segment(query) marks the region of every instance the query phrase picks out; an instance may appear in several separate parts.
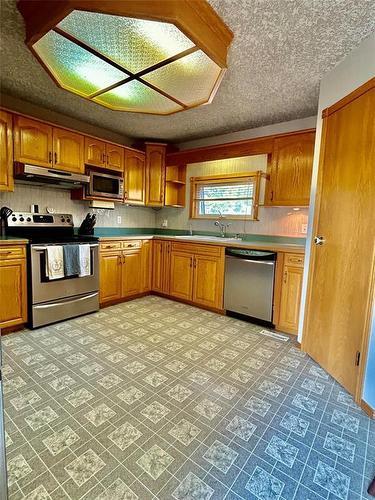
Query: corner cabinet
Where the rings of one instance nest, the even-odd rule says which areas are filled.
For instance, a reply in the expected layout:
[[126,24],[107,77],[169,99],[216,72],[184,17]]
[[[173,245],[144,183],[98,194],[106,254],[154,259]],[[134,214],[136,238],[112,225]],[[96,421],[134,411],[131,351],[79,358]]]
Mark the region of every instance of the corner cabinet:
[[268,171],[270,178],[267,184],[265,203],[266,206],[308,206],[309,204],[315,137],[315,132],[304,132],[284,136],[274,139],[274,145],[271,160]]
[[27,298],[26,265],[26,250],[25,246],[14,246],[0,245],[0,328],[6,328],[24,324],[27,320]]
[[296,334],[298,333],[298,327],[300,311],[301,295],[303,275],[304,259],[304,255],[298,254],[285,254],[283,267],[281,289],[279,312],[279,316],[276,328],[287,333]]
[[124,202],[133,205],[145,205],[145,153],[135,150],[125,149],[125,191]]
[[225,251],[224,247],[220,247],[205,245],[198,245],[179,243],[172,243],[172,247],[170,261],[170,287],[169,294],[174,297],[192,302],[192,303],[213,309],[219,310],[223,309],[224,262],[224,257]]
[[162,207],[164,204],[165,176],[165,160],[166,144],[154,143],[146,143],[146,206]]
[[0,191],[13,191],[14,187],[13,172],[13,144],[12,121],[12,114],[0,110]]

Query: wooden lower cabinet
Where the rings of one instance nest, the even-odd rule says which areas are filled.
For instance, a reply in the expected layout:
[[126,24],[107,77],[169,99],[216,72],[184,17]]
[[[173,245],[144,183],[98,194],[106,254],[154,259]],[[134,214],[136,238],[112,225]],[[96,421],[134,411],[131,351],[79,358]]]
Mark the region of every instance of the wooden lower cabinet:
[[0,246],[0,328],[13,327],[27,322],[27,289],[26,266],[26,250],[24,246],[16,246],[12,247]]
[[170,295],[181,299],[190,301],[203,306],[221,310],[223,306],[224,262],[224,247],[212,247],[200,246],[202,254],[199,253],[199,245],[194,245],[194,252],[189,251],[190,246],[186,245],[186,252],[181,244],[178,244],[179,250],[172,249],[171,256],[170,281]]
[[122,295],[121,257],[121,252],[117,252],[101,253],[100,258],[100,303],[104,303],[121,299]]
[[117,241],[107,244],[105,243],[100,245],[100,303],[103,304],[116,301],[139,294],[145,291],[151,279],[145,275],[143,270],[143,266],[145,259],[143,252],[142,245],[139,241],[135,243],[123,241]]
[[153,291],[165,294],[169,294],[170,290],[170,265],[171,243],[170,241],[155,240],[153,241],[152,270],[152,291]]
[[141,292],[147,292],[151,290],[152,282],[152,247],[153,243],[150,239],[150,241],[142,241],[141,264]]
[[192,300],[193,280],[193,262],[194,256],[188,253],[173,251],[171,255],[170,264],[170,288],[169,292],[171,296],[186,300]]
[[302,286],[303,274],[304,256],[297,254],[285,254],[284,259],[280,300],[279,318],[276,326],[278,330],[293,334],[298,334],[298,328]]

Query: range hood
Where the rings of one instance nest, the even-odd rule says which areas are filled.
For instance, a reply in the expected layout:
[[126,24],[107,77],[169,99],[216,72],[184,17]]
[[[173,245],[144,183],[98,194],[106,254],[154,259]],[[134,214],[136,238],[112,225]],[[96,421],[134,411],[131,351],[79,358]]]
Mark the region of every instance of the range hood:
[[23,182],[23,183],[46,184],[59,188],[68,189],[73,189],[81,187],[84,184],[88,184],[90,180],[89,176],[60,170],[15,162],[14,165],[14,178]]

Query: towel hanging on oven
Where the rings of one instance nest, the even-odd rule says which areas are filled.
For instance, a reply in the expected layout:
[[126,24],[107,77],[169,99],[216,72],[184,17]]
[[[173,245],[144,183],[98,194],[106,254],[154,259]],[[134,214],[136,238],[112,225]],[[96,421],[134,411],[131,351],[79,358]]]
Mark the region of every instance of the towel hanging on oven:
[[48,245],[46,248],[46,275],[50,280],[59,279],[64,277],[64,268],[63,247],[59,245]]
[[91,252],[90,245],[88,244],[83,244],[79,245],[79,252],[80,268],[79,277],[89,276],[91,273]]
[[64,266],[64,273],[66,277],[79,275],[81,270],[80,265],[80,260],[79,245],[75,244],[67,244],[63,246]]

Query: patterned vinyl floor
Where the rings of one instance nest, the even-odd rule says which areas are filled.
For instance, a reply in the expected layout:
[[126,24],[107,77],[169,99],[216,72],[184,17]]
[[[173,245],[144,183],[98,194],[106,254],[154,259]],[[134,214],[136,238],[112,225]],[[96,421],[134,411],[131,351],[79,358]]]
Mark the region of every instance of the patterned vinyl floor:
[[148,297],[102,310],[98,313],[33,331],[26,330],[6,336],[3,340],[5,355],[5,402],[10,499],[57,499],[144,500],[155,499],[192,500],[249,499],[272,500],[356,499],[370,498],[365,492],[370,479],[375,473],[375,425],[353,402],[349,395],[316,364],[289,341],[284,342],[259,334],[261,327],[156,297]]

